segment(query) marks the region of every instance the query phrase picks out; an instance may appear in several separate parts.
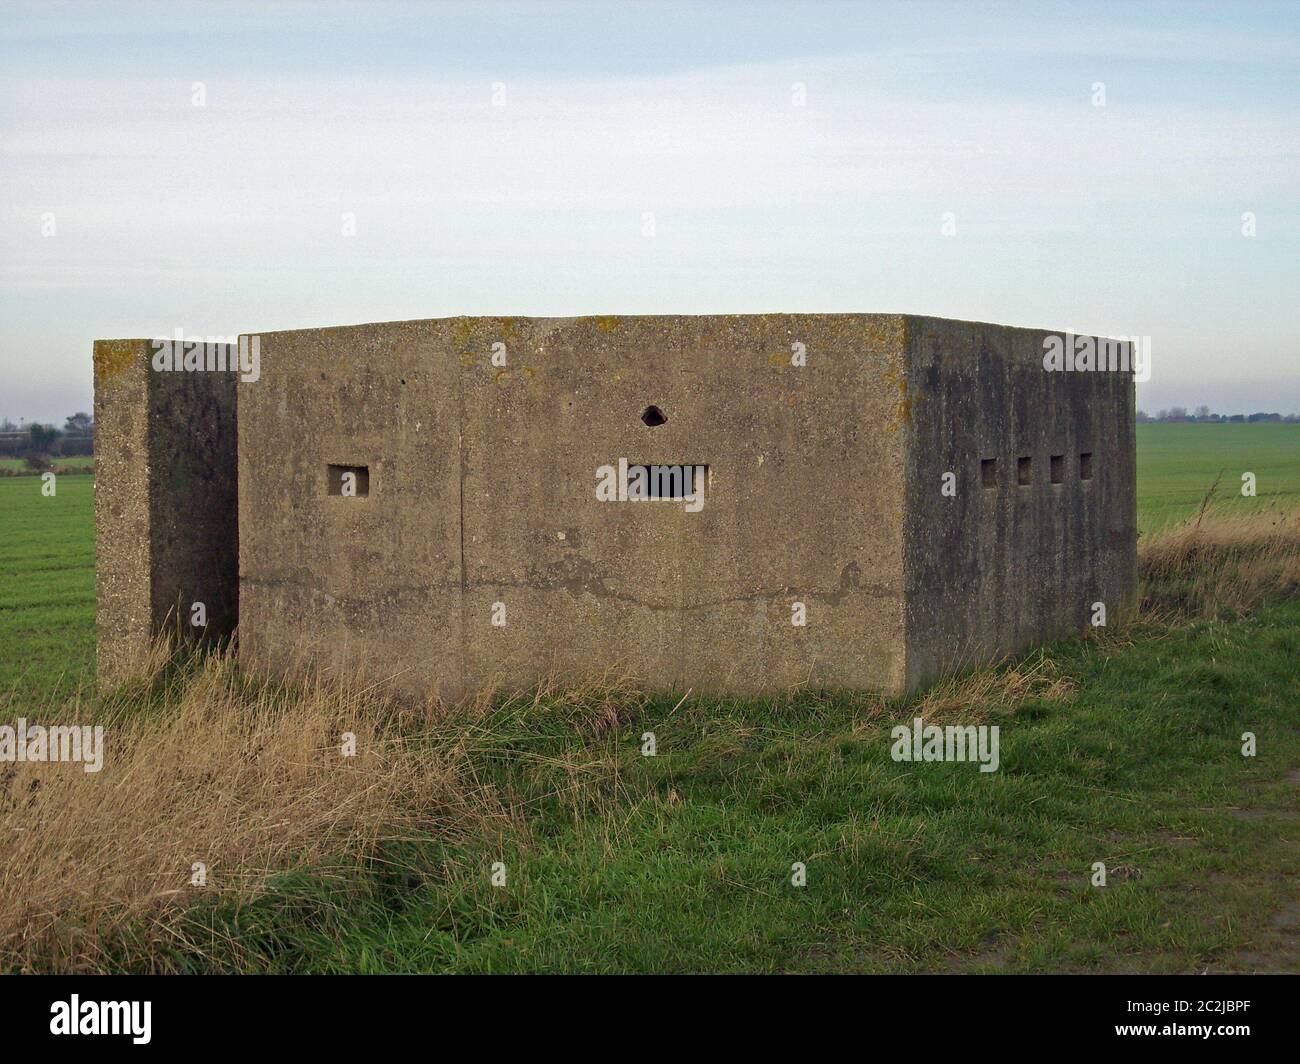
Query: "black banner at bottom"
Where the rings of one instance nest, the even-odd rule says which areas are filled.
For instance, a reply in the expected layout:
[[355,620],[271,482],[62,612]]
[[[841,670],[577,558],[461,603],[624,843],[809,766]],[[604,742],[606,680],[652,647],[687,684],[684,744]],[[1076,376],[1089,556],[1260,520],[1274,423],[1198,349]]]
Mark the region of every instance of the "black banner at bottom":
[[[852,1026],[859,1037],[874,1031],[916,1040],[918,1047],[997,1048],[1063,1045],[1079,1049],[1128,1043],[1186,1049],[1199,1044],[1214,1053],[1279,1049],[1295,1039],[1296,977],[1239,977],[937,976],[841,977],[836,987],[819,978],[775,979],[712,977],[692,988],[653,985],[650,977],[509,977],[493,981],[480,977],[109,977],[6,977],[1,984],[6,1049],[103,1048],[109,1041],[127,1049],[230,1051],[248,1048],[346,1051],[428,1040],[480,1038],[495,1052],[517,1038],[531,1050],[555,1051],[557,1038],[574,1038],[588,1053],[602,1034],[639,1043],[671,1030],[714,1031],[720,1039],[788,1035],[806,1048]],[[689,1036],[697,1050],[709,1041]]]

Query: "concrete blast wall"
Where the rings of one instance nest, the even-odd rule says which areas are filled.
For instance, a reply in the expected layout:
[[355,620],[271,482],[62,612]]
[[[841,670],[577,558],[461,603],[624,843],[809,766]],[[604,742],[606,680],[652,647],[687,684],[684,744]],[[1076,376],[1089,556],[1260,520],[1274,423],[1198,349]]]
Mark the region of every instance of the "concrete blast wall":
[[[220,638],[233,632],[238,612],[238,532],[235,376],[218,372],[158,372],[152,368],[150,343],[145,340],[97,340],[94,349],[95,380],[97,671],[101,683],[116,684],[140,664],[154,636],[168,625],[184,639]],[[192,626],[194,603],[201,603],[207,627]]]
[[[1113,618],[1134,599],[1136,535],[1132,373],[1045,371],[1043,331],[888,315],[761,315],[684,317],[458,318],[260,334],[261,378],[239,386],[238,447],[239,635],[241,657],[274,671],[309,663],[420,696],[456,697],[488,684],[528,685],[547,675],[575,682],[613,669],[656,688],[767,693],[800,685],[906,691],[941,672],[1085,626],[1100,600]],[[101,616],[142,612],[138,580],[117,581],[114,566],[136,574],[149,564],[129,543],[106,543],[122,520],[138,520],[128,500],[173,490],[120,454],[99,459],[122,501],[101,519]],[[631,501],[640,467],[685,467],[697,478],[674,499]],[[186,509],[212,529],[195,535],[229,542],[235,508],[221,513],[214,493]],[[130,375],[113,384],[139,420],[165,398]],[[118,452],[142,431],[125,415],[107,445]]]

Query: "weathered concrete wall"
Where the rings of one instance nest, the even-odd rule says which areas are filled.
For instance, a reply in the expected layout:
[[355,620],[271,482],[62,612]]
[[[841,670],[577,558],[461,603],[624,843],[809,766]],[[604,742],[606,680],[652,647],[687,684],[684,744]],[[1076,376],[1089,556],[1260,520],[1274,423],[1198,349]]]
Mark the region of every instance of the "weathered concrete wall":
[[[302,662],[376,680],[393,678],[401,690],[453,692],[461,674],[461,453],[459,366],[451,354],[446,323],[421,321],[388,325],[260,334],[261,380],[240,386],[240,490],[241,656],[278,669]],[[368,467],[368,494],[353,498],[329,494],[328,465]]]
[[[238,601],[235,376],[219,372],[157,372],[151,367],[151,344],[145,340],[103,340],[94,346],[95,378],[97,669],[101,683],[117,683],[139,664],[154,635],[170,623],[186,638],[216,638],[230,634],[236,622]],[[190,626],[191,606],[203,602],[208,623],[204,630]]]
[[95,482],[97,671],[100,682],[109,685],[119,682],[146,655],[153,630],[151,553],[149,548],[150,510],[150,479],[148,465],[148,344],[138,340],[101,340],[94,343],[95,396],[94,405]]
[[[947,670],[1005,654],[1088,626],[1095,602],[1104,602],[1110,624],[1132,606],[1136,591],[1136,527],[1134,385],[1132,372],[1098,371],[1048,372],[1043,365],[1045,337],[1060,333],[910,316],[907,320],[908,386],[913,434],[908,463],[906,536],[908,683],[912,688]],[[943,476],[956,473],[956,496],[942,495]],[[993,461],[993,486],[985,486],[982,462]],[[1021,459],[1028,459],[1027,484],[1021,484]],[[1090,469],[1081,470],[1081,455],[1091,455]]]
[[[1131,372],[1045,372],[1043,331],[885,314],[687,317],[461,318],[260,334],[261,379],[239,386],[237,522],[234,501],[234,375],[150,372],[144,340],[96,344],[101,671],[135,660],[170,609],[204,599],[217,632],[234,621],[234,545],[238,544],[240,654],[275,669],[320,665],[422,697],[618,672],[656,688],[766,692],[803,685],[904,691],[952,669],[1084,627],[1100,601],[1113,621],[1133,604],[1136,582],[1134,396]],[[697,513],[680,501],[612,502],[597,498],[598,469],[629,464],[708,466],[707,496]],[[342,489],[344,473],[357,477],[355,497]],[[792,624],[794,604],[804,604],[806,625]],[[653,405],[663,423],[642,419]]]
[[[906,424],[901,318],[856,315],[542,319],[451,319],[260,335],[263,379],[242,389],[240,415],[241,653],[283,667],[301,656],[423,693],[459,694],[489,683],[528,684],[547,674],[575,680],[602,670],[621,670],[653,686],[754,691],[813,685],[898,688],[903,682],[902,537]],[[596,498],[597,469],[622,458],[633,464],[704,464],[711,470],[707,499],[696,514],[676,502],[601,502]],[[369,494],[359,499],[330,494],[329,466],[367,467]],[[641,421],[651,404],[668,418],[655,428]],[[807,626],[791,624],[794,602],[806,603]],[[790,364],[796,343],[806,350],[807,366]]]
[[[577,320],[468,320],[455,340],[463,392],[466,681],[498,673],[509,683],[526,682],[552,667],[565,676],[611,664],[659,687],[768,692],[802,683],[844,687],[890,686],[901,677],[901,563],[903,436],[889,380],[902,372],[900,322],[859,316],[591,317]],[[705,464],[710,470],[709,494],[699,513],[671,503],[601,503],[595,497],[595,470],[622,457],[639,464]],[[508,372],[486,372],[480,357],[503,341],[513,362]],[[508,625],[496,629],[488,623],[494,602],[507,603]],[[653,403],[668,419],[656,428],[642,424],[642,412]],[[793,602],[807,607],[807,625],[792,625]],[[795,343],[805,346],[807,366],[790,365]]]

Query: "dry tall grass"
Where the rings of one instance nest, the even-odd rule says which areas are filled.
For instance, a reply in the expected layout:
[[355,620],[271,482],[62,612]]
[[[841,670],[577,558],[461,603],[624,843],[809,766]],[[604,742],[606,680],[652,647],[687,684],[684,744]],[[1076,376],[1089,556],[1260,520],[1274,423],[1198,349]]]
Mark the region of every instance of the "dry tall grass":
[[[100,773],[86,773],[81,764],[9,763],[0,772],[0,970],[91,971],[129,965],[150,967],[166,946],[184,946],[186,908],[218,897],[236,901],[252,896],[273,872],[329,860],[373,860],[383,842],[418,834],[455,840],[492,831],[506,816],[495,796],[467,773],[465,751],[453,743],[406,744],[395,726],[392,708],[375,692],[322,685],[298,690],[243,684],[229,655],[191,661],[153,706],[141,705],[141,690],[160,684],[161,676],[146,670],[134,690],[93,708],[85,699],[32,716],[30,723],[95,723],[105,725],[105,763]],[[206,885],[193,884],[195,862],[206,865]],[[344,733],[355,735],[355,757],[343,754]]]
[[1183,617],[1200,617],[1249,611],[1271,594],[1295,594],[1300,588],[1300,512],[1261,511],[1245,515],[1222,515],[1204,507],[1196,518],[1142,543],[1139,548],[1139,570],[1143,593],[1142,612],[1148,619],[1167,620],[1170,614]]
[[981,723],[997,712],[1033,699],[1051,702],[1068,702],[1074,697],[1075,685],[1048,656],[1040,655],[1036,659],[998,668],[982,668],[943,678],[928,689],[907,713],[922,718],[930,725],[958,719],[963,723]]

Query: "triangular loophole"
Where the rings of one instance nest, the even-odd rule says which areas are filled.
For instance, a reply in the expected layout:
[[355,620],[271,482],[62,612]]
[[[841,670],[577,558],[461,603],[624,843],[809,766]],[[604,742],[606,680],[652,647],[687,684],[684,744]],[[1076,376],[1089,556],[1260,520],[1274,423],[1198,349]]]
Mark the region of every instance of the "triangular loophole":
[[643,423],[650,427],[656,427],[666,423],[667,419],[666,415],[656,406],[650,405],[645,410],[641,416]]

